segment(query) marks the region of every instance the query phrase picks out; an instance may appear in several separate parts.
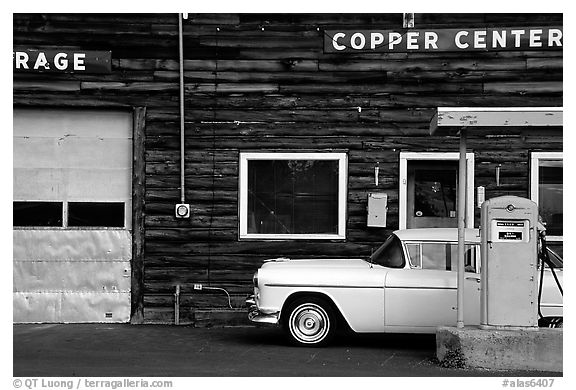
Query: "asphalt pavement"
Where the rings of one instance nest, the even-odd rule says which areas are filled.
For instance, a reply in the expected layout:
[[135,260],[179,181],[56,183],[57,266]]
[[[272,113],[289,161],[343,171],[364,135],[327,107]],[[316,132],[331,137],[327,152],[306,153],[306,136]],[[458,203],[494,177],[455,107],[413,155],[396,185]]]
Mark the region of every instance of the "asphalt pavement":
[[263,327],[195,328],[187,326],[154,325],[104,324],[21,324],[13,326],[13,377],[246,377],[269,376],[294,377],[418,377],[469,376],[535,376],[558,377],[559,373],[515,371],[491,371],[441,367],[435,360],[435,335],[341,335],[330,346],[323,348],[304,348],[290,346],[279,329]]

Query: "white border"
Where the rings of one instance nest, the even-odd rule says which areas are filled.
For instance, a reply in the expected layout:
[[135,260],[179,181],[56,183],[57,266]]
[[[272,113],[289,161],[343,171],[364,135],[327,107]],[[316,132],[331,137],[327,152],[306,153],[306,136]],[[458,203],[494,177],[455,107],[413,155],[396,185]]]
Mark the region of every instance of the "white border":
[[[539,180],[539,166],[540,160],[552,160],[563,161],[563,152],[531,152],[530,161],[530,199],[538,204],[539,202],[538,186]],[[547,240],[554,241],[563,242],[563,236],[547,236]]]
[[440,112],[441,111],[468,112],[563,112],[563,107],[439,107],[436,109]]
[[[240,152],[240,159],[239,182],[239,239],[270,240],[313,239],[346,239],[346,212],[347,198],[348,166],[348,158],[346,153],[322,152],[297,152],[293,153],[277,152]],[[336,160],[339,162],[338,173],[339,177],[338,190],[338,234],[251,234],[247,232],[247,221],[248,203],[247,199],[248,187],[248,177],[247,172],[249,160]]]
[[[399,229],[406,229],[407,219],[407,164],[408,160],[423,160],[450,161],[459,160],[459,152],[400,152],[400,158],[399,193]],[[467,228],[474,228],[474,152],[466,153],[466,165],[467,169],[466,182],[466,213],[465,224]]]

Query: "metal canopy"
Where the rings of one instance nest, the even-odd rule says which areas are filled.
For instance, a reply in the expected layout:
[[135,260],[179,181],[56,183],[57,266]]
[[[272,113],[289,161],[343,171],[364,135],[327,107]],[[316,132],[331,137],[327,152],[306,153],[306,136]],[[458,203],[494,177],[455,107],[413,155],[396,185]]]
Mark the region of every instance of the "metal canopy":
[[437,111],[430,122],[430,135],[459,135],[459,160],[457,213],[458,227],[458,255],[457,298],[457,328],[464,328],[464,320],[464,239],[466,200],[466,187],[462,184],[466,182],[466,165],[465,167],[467,133],[476,127],[524,127],[537,126],[541,127],[562,126],[563,118],[563,107],[477,107],[473,108],[461,107],[438,107]]
[[563,107],[475,107],[471,108],[467,107],[438,107],[437,111],[431,121],[430,126],[430,135],[434,134],[438,135],[439,130],[451,132],[457,132],[463,127],[507,127],[518,126],[522,127],[527,126],[562,126],[563,122]]

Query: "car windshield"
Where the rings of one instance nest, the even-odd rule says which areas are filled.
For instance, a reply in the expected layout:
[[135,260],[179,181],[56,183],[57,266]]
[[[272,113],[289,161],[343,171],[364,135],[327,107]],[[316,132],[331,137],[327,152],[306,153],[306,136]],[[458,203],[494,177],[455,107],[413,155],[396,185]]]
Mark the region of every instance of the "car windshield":
[[392,234],[386,240],[370,257],[368,261],[371,263],[380,265],[385,267],[396,268],[403,268],[405,265],[405,261],[402,248],[402,245],[398,237]]

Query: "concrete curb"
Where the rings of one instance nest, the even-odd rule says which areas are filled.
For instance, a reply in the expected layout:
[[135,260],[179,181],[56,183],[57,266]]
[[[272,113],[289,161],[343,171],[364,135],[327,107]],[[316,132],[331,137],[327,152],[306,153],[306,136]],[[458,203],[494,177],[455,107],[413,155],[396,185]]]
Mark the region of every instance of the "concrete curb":
[[563,329],[542,328],[534,330],[487,330],[476,327],[457,328],[453,327],[439,327],[436,333],[436,356],[442,366],[448,367],[497,369],[498,370],[529,370],[563,372]]

